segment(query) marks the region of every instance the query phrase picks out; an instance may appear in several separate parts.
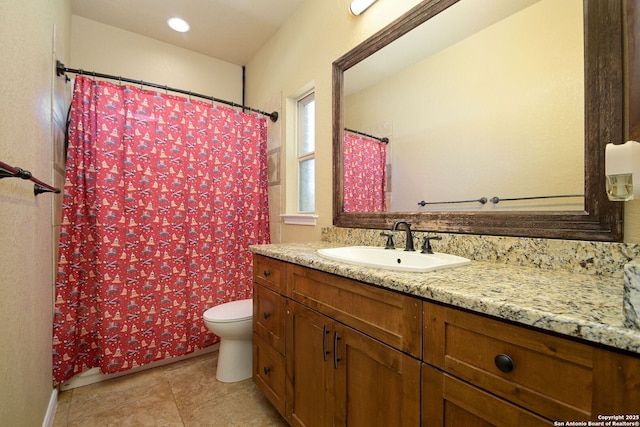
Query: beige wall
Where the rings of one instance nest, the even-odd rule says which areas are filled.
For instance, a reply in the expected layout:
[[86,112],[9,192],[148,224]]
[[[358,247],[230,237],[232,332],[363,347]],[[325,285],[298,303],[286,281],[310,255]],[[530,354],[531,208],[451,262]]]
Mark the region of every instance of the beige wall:
[[242,70],[239,66],[116,28],[74,15],[72,19],[71,48],[71,60],[67,67],[92,71],[140,80],[185,90],[238,103],[242,103]]
[[[332,197],[331,108],[332,62],[374,33],[417,4],[418,0],[379,1],[359,17],[352,17],[348,11],[349,0],[310,0],[303,4],[289,21],[259,52],[247,65],[247,103],[259,107],[273,102],[274,97],[279,99],[282,107],[310,87],[315,87],[316,98],[316,202],[317,226],[282,225],[280,237],[285,242],[319,240],[321,227],[332,226]],[[292,154],[282,142],[292,127],[291,108],[284,108],[281,112],[280,134],[272,137],[274,145],[281,145],[281,185],[272,188],[270,200],[278,205],[275,213],[285,213],[287,202],[284,183],[293,177],[286,175],[285,162]],[[294,186],[288,185],[289,192]]]
[[[248,103],[257,106],[268,103],[275,97],[279,98],[283,109],[281,113],[280,134],[273,137],[282,150],[281,185],[272,189],[273,201],[278,204],[279,213],[286,213],[286,199],[293,197],[286,191],[291,191],[292,185],[286,186],[288,170],[296,170],[286,166],[287,157],[292,155],[286,149],[286,142],[291,138],[287,132],[292,126],[290,109],[287,105],[291,98],[298,96],[305,87],[314,86],[316,91],[316,116],[317,120],[316,139],[316,212],[318,216],[317,226],[282,225],[280,236],[283,242],[319,240],[321,227],[332,226],[332,211],[333,201],[331,152],[332,148],[331,133],[331,101],[332,62],[372,34],[419,2],[410,0],[398,1],[383,1],[376,3],[360,17],[351,17],[347,11],[349,0],[310,0],[301,7],[292,18],[247,65]],[[640,243],[640,200],[625,203],[625,242]]]
[[624,227],[624,242],[629,243],[640,243],[640,199],[627,202],[625,202]]
[[[32,183],[16,179],[2,179],[0,183],[0,232],[1,240],[0,265],[0,361],[0,419],[3,425],[37,426],[42,424],[52,392],[51,367],[52,288],[53,266],[52,221],[53,203],[58,203],[61,196],[50,194],[34,196]],[[0,14],[2,21],[0,28],[0,56],[3,60],[3,76],[0,80],[1,103],[0,108],[0,161],[32,171],[33,175],[48,183],[54,182],[52,162],[53,125],[52,112],[52,91],[54,76],[54,54],[63,60],[68,58],[68,45],[70,22],[70,0],[26,0],[22,1],[0,0]],[[57,30],[54,42],[54,25]]]

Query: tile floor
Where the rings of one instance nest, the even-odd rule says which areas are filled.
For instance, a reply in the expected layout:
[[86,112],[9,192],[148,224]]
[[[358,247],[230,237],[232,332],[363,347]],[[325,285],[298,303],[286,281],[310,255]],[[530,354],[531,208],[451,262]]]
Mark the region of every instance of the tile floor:
[[251,379],[235,383],[220,383],[215,378],[217,351],[178,362],[106,381],[81,387],[60,393],[54,427],[145,426],[178,426],[182,427],[199,426],[207,427],[248,426],[287,426],[284,420],[258,390]]

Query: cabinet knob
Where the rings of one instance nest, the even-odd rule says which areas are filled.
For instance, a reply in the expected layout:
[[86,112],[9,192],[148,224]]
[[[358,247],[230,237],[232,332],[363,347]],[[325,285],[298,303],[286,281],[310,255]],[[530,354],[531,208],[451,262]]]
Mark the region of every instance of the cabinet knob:
[[513,359],[509,356],[505,354],[499,354],[494,357],[494,362],[497,368],[501,371],[505,373],[510,373],[514,368],[514,364]]
[[265,375],[269,375],[271,370],[272,369],[268,367],[264,367],[263,370],[263,371]]
[[268,270],[264,270],[263,273],[264,276],[266,277],[270,276],[271,272]]
[[266,319],[270,318],[271,317],[271,313],[267,312],[263,312],[263,318]]

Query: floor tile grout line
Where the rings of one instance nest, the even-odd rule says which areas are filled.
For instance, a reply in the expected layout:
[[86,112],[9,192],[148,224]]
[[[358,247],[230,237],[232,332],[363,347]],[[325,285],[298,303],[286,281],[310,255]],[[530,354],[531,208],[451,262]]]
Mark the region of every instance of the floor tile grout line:
[[173,401],[181,421],[183,427],[187,426],[186,425],[184,419],[184,417],[182,411],[179,406],[177,400],[174,390],[174,388],[170,380],[167,376],[167,371],[166,369],[162,369],[162,374],[163,378],[166,382],[169,387]]

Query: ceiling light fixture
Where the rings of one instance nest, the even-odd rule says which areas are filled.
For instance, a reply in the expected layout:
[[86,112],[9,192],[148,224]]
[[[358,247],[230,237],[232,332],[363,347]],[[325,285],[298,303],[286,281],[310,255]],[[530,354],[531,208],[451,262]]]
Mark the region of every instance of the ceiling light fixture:
[[349,7],[351,14],[355,15],[356,16],[360,15],[362,13],[374,3],[378,0],[352,0]]
[[178,32],[185,32],[189,31],[190,27],[190,26],[186,21],[181,18],[177,17],[174,17],[167,20],[167,24],[174,30]]

